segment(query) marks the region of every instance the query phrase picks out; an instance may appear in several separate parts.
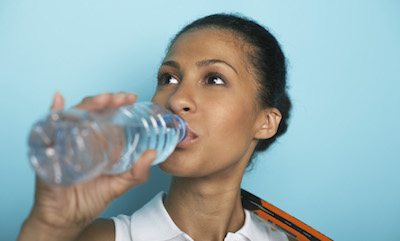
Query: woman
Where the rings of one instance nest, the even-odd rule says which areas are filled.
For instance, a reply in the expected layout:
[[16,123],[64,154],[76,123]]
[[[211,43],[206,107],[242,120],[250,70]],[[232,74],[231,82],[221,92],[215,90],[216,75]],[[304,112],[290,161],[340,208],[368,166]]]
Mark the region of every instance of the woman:
[[[168,159],[160,165],[162,170],[173,176],[168,194],[160,194],[131,217],[122,215],[112,219],[92,220],[105,209],[110,202],[131,188],[145,181],[148,177],[150,165],[156,154],[153,150],[146,151],[128,172],[115,176],[102,176],[89,182],[66,188],[50,187],[37,180],[35,203],[31,213],[22,227],[19,240],[64,240],[286,240],[284,233],[271,230],[267,224],[260,223],[255,216],[244,210],[241,203],[240,186],[243,175],[254,154],[267,148],[275,138],[286,130],[286,121],[290,103],[286,93],[286,73],[285,58],[275,38],[266,30],[254,22],[238,16],[219,14],[199,19],[181,30],[172,41],[159,70],[157,89],[151,101],[161,104],[186,120],[189,126],[188,134]],[[76,107],[95,110],[135,103],[136,95],[127,93],[106,94],[86,98]],[[56,93],[52,109],[63,109],[63,97]]]

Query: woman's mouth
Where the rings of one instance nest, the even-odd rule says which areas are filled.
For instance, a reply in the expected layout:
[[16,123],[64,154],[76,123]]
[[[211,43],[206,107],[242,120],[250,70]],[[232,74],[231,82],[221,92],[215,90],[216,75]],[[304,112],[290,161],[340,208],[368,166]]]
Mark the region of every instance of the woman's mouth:
[[185,137],[182,141],[178,143],[177,148],[183,148],[189,145],[193,142],[198,139],[198,135],[192,130],[189,128],[191,127],[187,127],[187,132]]

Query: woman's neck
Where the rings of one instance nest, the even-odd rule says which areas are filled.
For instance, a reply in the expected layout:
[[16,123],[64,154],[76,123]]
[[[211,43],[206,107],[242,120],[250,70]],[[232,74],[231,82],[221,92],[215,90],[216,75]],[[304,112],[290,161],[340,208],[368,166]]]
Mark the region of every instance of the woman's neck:
[[169,214],[177,226],[195,240],[223,240],[228,232],[235,232],[243,226],[244,222],[244,214],[241,202],[240,189],[241,179],[242,175],[231,175],[231,178],[217,178],[213,177],[207,178],[189,178],[173,177],[168,195],[164,204]]

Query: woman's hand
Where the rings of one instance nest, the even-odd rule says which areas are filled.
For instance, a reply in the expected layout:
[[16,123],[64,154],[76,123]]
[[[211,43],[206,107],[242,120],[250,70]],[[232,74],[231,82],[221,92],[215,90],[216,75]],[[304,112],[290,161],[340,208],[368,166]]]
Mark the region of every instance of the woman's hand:
[[[36,178],[36,188],[34,205],[30,214],[23,226],[18,241],[31,240],[33,236],[37,240],[72,240],[108,206],[112,201],[126,192],[127,190],[144,182],[148,179],[150,167],[156,156],[155,150],[148,150],[141,156],[130,170],[121,174],[112,176],[104,175],[84,183],[73,186],[65,187],[60,187],[50,186],[44,183],[38,178]],[[107,108],[117,108],[125,105],[134,103],[137,99],[136,95],[128,93],[121,93],[113,94],[108,93],[86,98],[75,107],[90,110],[101,110]],[[60,94],[56,93],[53,100],[52,109],[63,109],[64,105],[64,99]]]

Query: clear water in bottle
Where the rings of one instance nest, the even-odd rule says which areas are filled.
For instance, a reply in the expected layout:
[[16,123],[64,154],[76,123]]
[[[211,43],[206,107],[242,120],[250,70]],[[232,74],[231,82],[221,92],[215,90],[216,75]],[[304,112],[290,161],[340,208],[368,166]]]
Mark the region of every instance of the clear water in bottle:
[[174,115],[161,106],[150,102],[142,102],[129,106],[125,106],[118,109],[110,109],[99,112],[92,112],[74,109],[66,111],[53,111],[45,119],[38,122],[33,126],[28,140],[30,161],[38,176],[47,183],[55,185],[69,185],[79,183],[93,178],[102,174],[118,174],[131,168],[137,158],[147,149],[157,149],[157,156],[152,165],[158,164],[163,161],[172,153],[176,146],[184,137],[186,133],[186,122],[178,116]]

